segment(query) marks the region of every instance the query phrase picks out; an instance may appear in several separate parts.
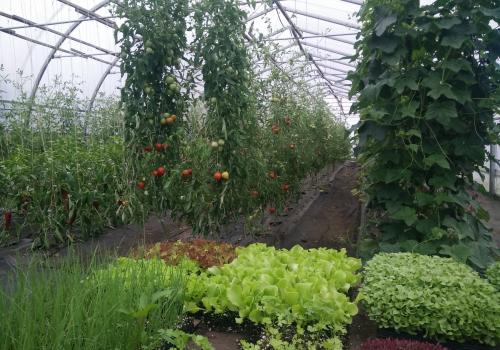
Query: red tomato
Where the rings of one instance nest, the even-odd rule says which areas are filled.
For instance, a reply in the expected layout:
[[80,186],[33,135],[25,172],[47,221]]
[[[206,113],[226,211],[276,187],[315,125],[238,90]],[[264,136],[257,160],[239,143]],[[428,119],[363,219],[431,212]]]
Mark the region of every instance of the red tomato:
[[250,194],[250,196],[253,198],[258,198],[259,196],[259,192],[254,190],[255,191],[251,191]]
[[218,171],[214,173],[213,177],[216,182],[220,182],[222,179],[222,173]]
[[157,176],[163,176],[166,172],[166,171],[165,167],[161,166],[156,169],[157,173]]
[[285,182],[286,183],[282,184],[282,190],[286,192],[289,190],[289,184]]
[[145,148],[144,146],[144,151],[147,152],[151,152],[152,151],[152,147],[150,146],[146,146]]
[[160,152],[164,149],[163,144],[159,143],[156,143],[155,146],[157,152]]
[[[140,181],[137,183],[137,187],[142,190],[145,188],[145,183],[144,181]],[[119,202],[121,206],[121,199]]]
[[276,208],[272,207],[268,208],[269,215],[270,214],[275,214],[276,210]]
[[272,127],[272,133],[274,134],[278,134],[280,130],[280,127],[276,124],[275,123]]
[[181,176],[183,179],[187,179],[192,173],[192,169],[185,169],[181,172]]
[[4,224],[5,230],[10,230],[10,229],[12,222],[12,212],[8,211],[7,211],[3,213],[4,219]]
[[158,176],[158,172],[156,168],[155,170],[152,171],[152,176],[158,177],[156,176]]

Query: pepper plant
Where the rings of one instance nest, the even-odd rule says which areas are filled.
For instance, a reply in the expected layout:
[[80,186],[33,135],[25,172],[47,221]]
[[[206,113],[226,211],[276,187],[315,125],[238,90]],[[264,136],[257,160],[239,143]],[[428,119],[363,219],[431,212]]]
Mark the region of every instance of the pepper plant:
[[498,141],[498,129],[494,123],[494,115],[500,104],[500,71],[498,67],[500,35],[497,29],[500,13],[497,2],[492,0],[467,1],[463,0],[439,0],[428,6],[421,6],[417,0],[368,0],[358,14],[363,27],[356,48],[357,70],[349,75],[353,84],[351,95],[359,93],[358,102],[353,105],[352,111],[359,113],[361,120],[356,131],[359,137],[360,159],[364,173],[364,188],[374,220],[378,225],[377,246],[382,251],[412,250],[423,253],[451,256],[481,269],[485,268],[496,253],[491,240],[491,235],[482,223],[489,216],[472,197],[468,191],[473,182],[473,173],[480,171],[487,158],[485,146]]

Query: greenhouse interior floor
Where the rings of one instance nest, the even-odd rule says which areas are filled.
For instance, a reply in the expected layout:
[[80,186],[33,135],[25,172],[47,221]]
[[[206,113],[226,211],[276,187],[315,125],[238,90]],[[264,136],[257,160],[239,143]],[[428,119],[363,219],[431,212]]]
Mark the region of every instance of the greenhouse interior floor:
[[[253,226],[241,220],[224,228],[218,239],[240,245],[245,245],[256,242],[261,242],[281,248],[289,248],[297,244],[307,248],[324,247],[340,249],[345,247],[350,255],[356,255],[356,243],[361,214],[361,204],[352,192],[356,188],[358,168],[355,163],[349,162],[325,169],[317,175],[310,177],[303,182],[300,198],[289,205],[288,210],[280,215],[265,214]],[[137,248],[168,240],[187,239],[196,238],[186,224],[165,217],[162,225],[157,217],[152,217],[146,223],[143,228],[133,225],[112,229],[94,240],[76,244],[77,250],[85,256],[90,255],[97,250],[109,254],[126,255]],[[196,320],[196,333],[207,336],[217,350],[228,350],[239,349],[238,343],[240,339],[249,337],[248,330],[240,332],[230,331]],[[355,317],[345,340],[349,350],[359,349],[360,344],[369,337],[383,335],[362,311]],[[7,272],[15,266],[17,261],[29,259],[31,240],[25,239],[17,245],[0,249],[0,280],[4,279]],[[500,246],[500,201],[478,193],[478,198],[483,207],[490,213],[489,227],[493,229],[495,242]],[[493,349],[476,344],[447,344],[450,350],[469,350]],[[66,256],[73,248],[64,248],[48,252],[54,258]]]

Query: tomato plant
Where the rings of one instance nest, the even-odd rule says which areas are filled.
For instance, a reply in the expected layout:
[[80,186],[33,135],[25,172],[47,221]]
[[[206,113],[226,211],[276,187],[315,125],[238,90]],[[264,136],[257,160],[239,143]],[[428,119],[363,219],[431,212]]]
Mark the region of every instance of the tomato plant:
[[[298,195],[301,179],[336,161],[350,156],[344,126],[336,122],[320,92],[306,90],[284,78],[276,68],[265,80],[253,71],[251,59],[267,48],[245,42],[245,23],[247,16],[237,1],[202,0],[188,8],[189,0],[125,0],[115,7],[115,14],[122,19],[115,38],[121,47],[121,69],[125,82],[118,105],[114,99],[98,101],[92,113],[81,113],[88,105],[78,97],[81,91],[64,83],[60,89],[42,89],[36,107],[23,100],[24,107],[9,114],[7,124],[0,126],[0,202],[2,206],[0,244],[23,231],[33,230],[37,245],[47,247],[97,235],[106,228],[134,221],[141,224],[154,213],[162,219],[167,213],[190,224],[196,233],[213,234],[230,221],[243,216],[254,217],[272,206],[278,214],[284,210],[286,201]],[[56,106],[51,110],[37,105]],[[4,219],[4,211],[13,214]]]

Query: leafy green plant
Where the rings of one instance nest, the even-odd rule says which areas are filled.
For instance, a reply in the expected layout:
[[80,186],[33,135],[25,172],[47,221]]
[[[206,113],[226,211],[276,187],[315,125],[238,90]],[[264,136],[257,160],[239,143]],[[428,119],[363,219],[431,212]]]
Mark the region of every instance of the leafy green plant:
[[500,34],[490,23],[499,21],[498,3],[491,0],[472,1],[452,0],[438,0],[427,6],[420,6],[418,0],[401,0],[397,1],[371,0],[365,2],[358,16],[363,26],[356,46],[357,69],[349,75],[353,83],[351,94],[360,94],[351,111],[359,113],[361,120],[357,128],[360,156],[364,174],[363,189],[373,213],[373,221],[381,232],[376,249],[384,251],[417,251],[423,253],[450,256],[482,270],[492,262],[496,252],[490,234],[481,221],[487,219],[487,214],[467,191],[473,181],[473,173],[481,170],[487,157],[485,146],[498,140],[498,128],[494,122],[494,116],[498,111],[499,101],[500,72],[497,68]]
[[94,258],[90,263],[72,259],[52,264],[41,261],[34,261],[27,268],[22,267],[10,276],[8,282],[0,288],[0,326],[1,330],[0,348],[7,350],[21,349],[25,350],[46,349],[117,349],[138,350],[143,345],[149,344],[150,335],[156,334],[158,330],[176,326],[182,311],[186,269],[181,266],[169,267],[159,260],[144,261],[128,259],[121,259],[108,265]]
[[183,241],[179,240],[175,241],[169,241],[158,243],[153,246],[146,251],[145,257],[148,258],[154,257],[162,259],[169,265],[175,265],[187,258],[199,264],[200,267],[207,268],[214,266],[220,266],[230,262],[236,257],[235,250],[236,247],[229,243],[200,239],[192,239],[194,240]]
[[486,276],[490,283],[495,286],[499,291],[500,289],[500,261],[498,261],[491,265],[490,265],[486,271]]
[[171,346],[175,346],[175,349],[179,350],[183,350],[187,348],[188,344],[191,342],[199,347],[200,350],[216,350],[214,348],[206,337],[200,335],[190,334],[178,329],[169,329],[165,330],[161,329],[152,337],[156,340],[149,345],[142,348],[145,350],[155,350],[159,349],[163,345],[167,344]]
[[198,275],[193,275],[188,282],[188,294],[190,301],[185,305],[188,311],[194,312],[204,308],[206,312],[222,313],[228,311],[237,313],[236,322],[241,323],[245,319],[269,327],[281,327],[294,325],[296,333],[329,331],[335,336],[345,333],[345,327],[358,310],[356,305],[346,294],[352,286],[358,282],[359,278],[355,271],[361,267],[360,261],[346,256],[345,250],[337,251],[323,248],[306,250],[298,246],[288,250],[280,250],[261,244],[253,244],[244,248],[237,248],[237,258],[230,263],[221,267],[213,267]]
[[364,280],[360,294],[369,317],[383,328],[392,328],[412,334],[421,333],[430,338],[460,341],[473,340],[488,344],[494,345],[500,341],[500,293],[490,284],[469,267],[450,258],[446,258],[407,253],[380,253],[367,263],[364,273]]
[[327,350],[343,350],[342,342],[338,336],[329,336],[324,333],[308,333],[299,328],[293,331],[293,335],[289,336],[282,334],[283,330],[272,327],[267,327],[265,330],[265,335],[255,344],[253,344],[243,340],[240,342],[243,350],[260,350],[264,349],[283,350],[296,350],[303,349],[314,350],[318,349]]

